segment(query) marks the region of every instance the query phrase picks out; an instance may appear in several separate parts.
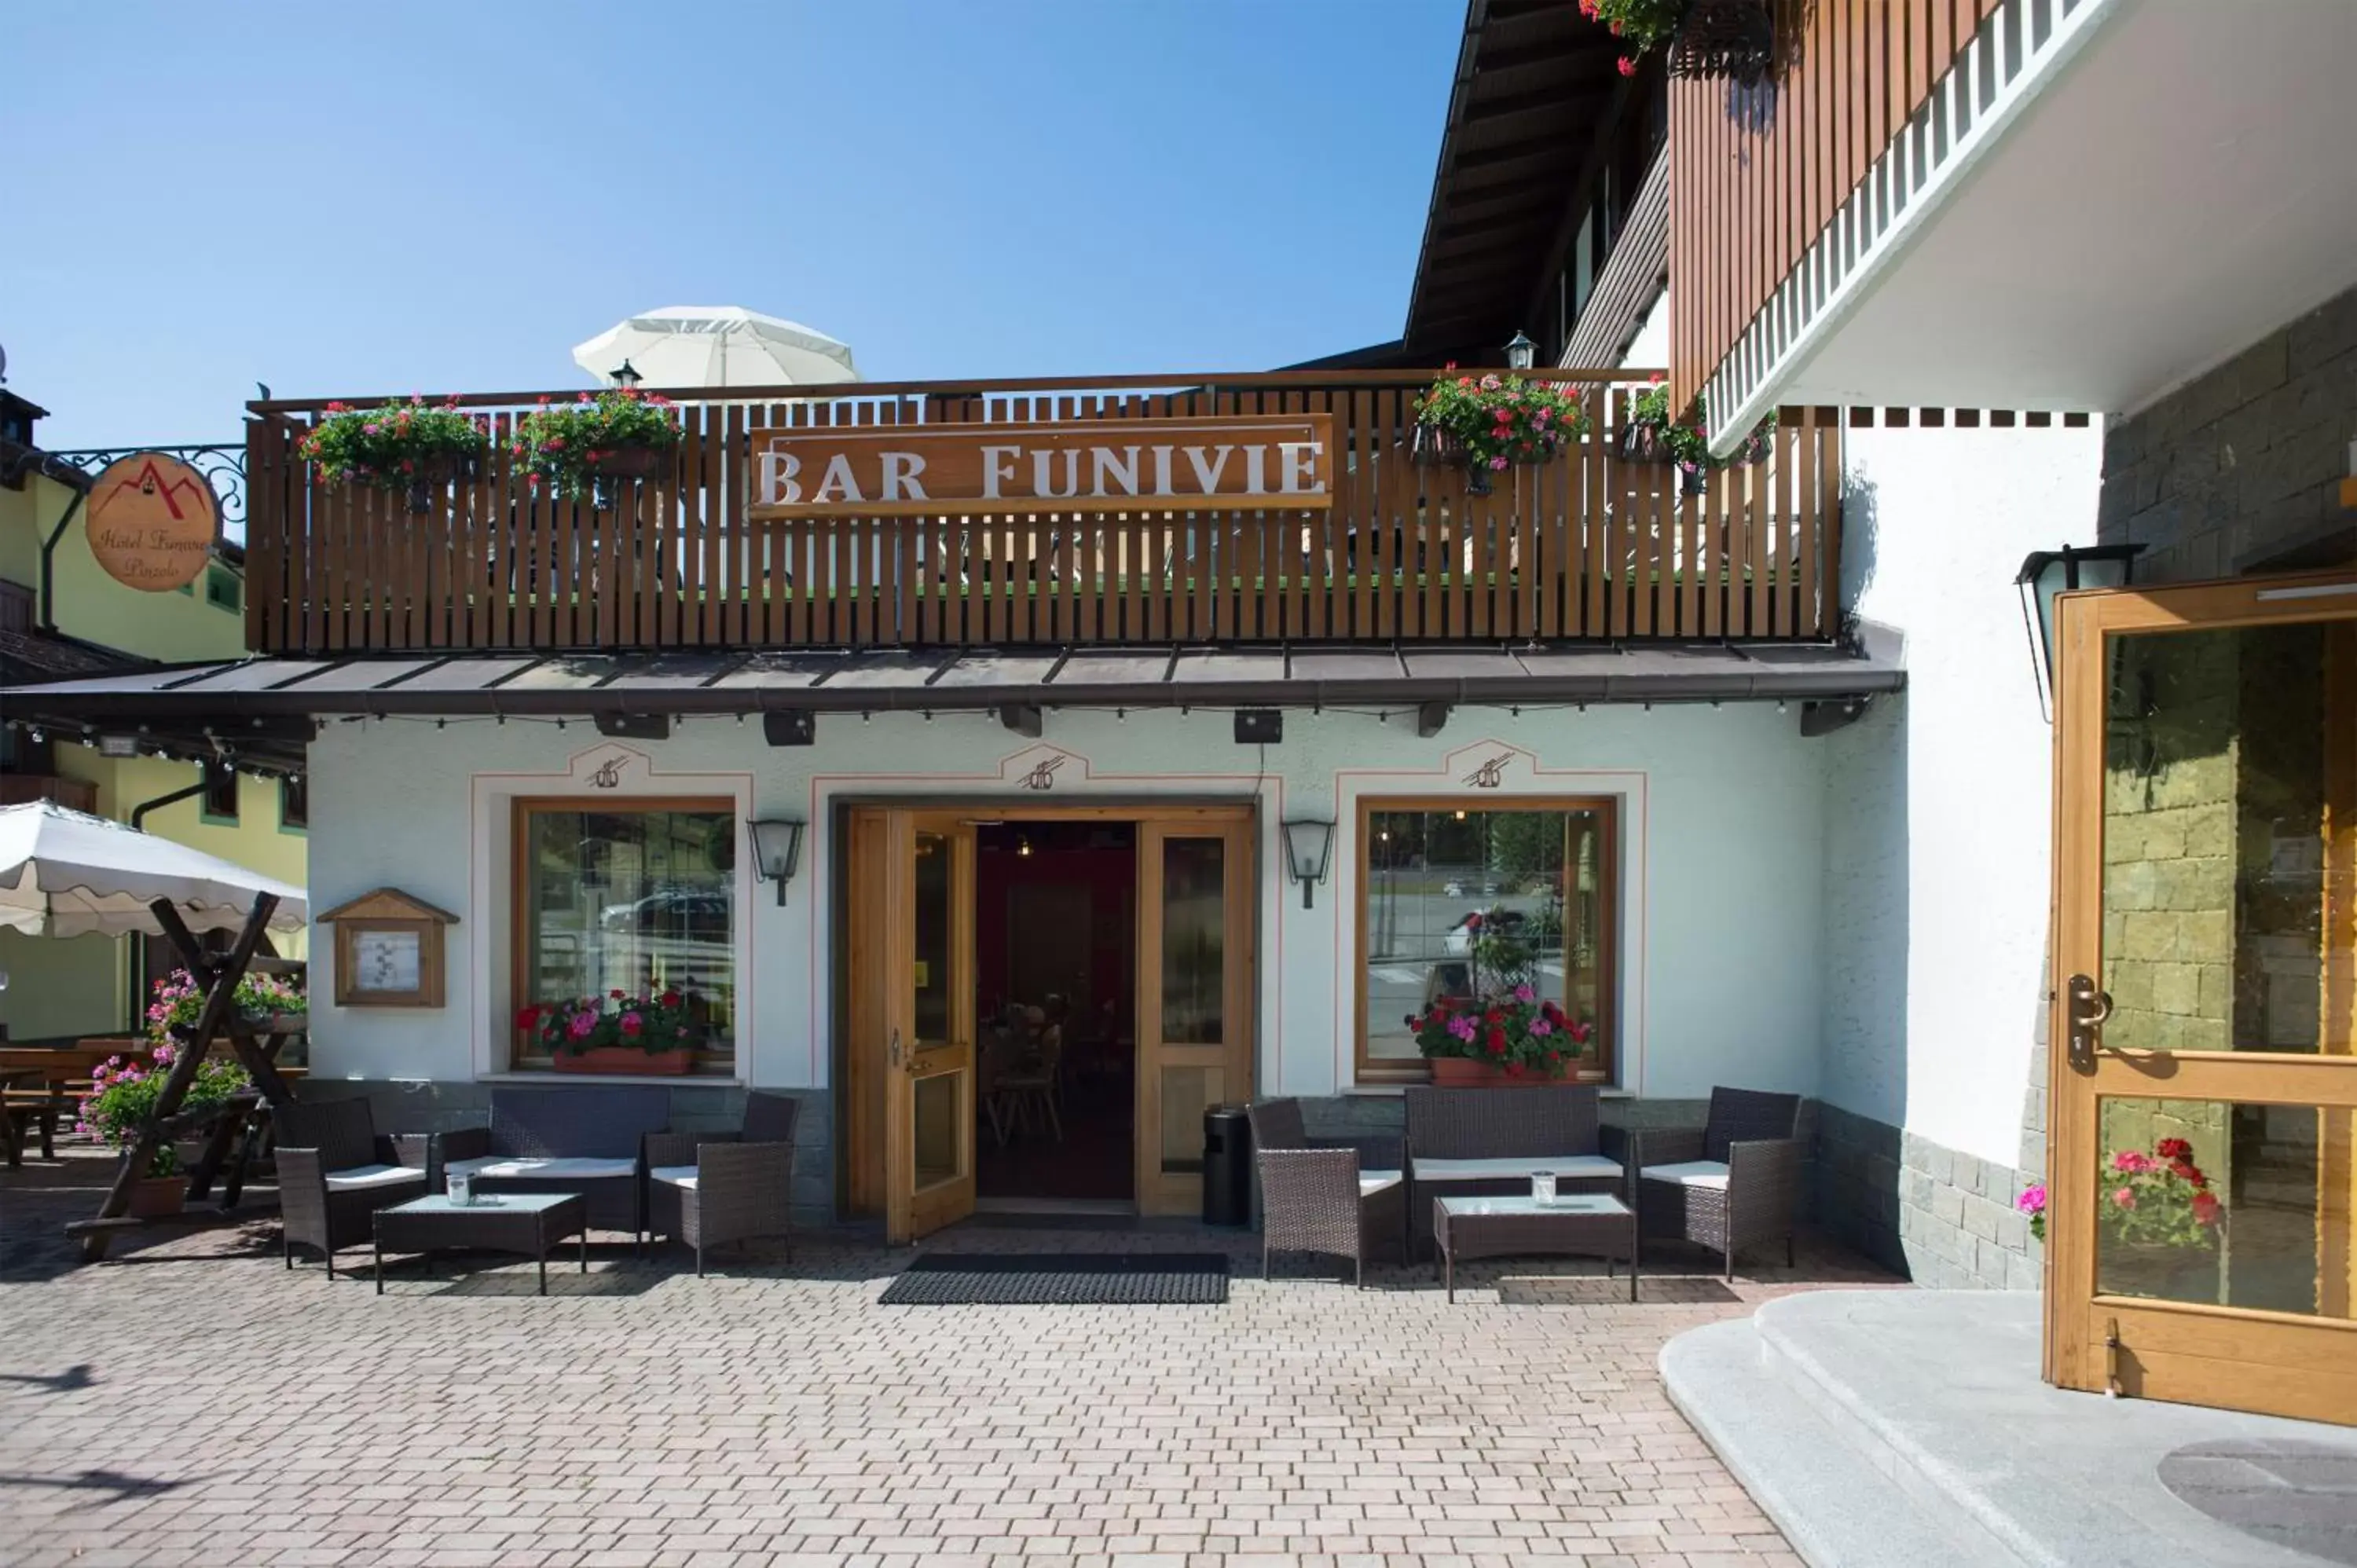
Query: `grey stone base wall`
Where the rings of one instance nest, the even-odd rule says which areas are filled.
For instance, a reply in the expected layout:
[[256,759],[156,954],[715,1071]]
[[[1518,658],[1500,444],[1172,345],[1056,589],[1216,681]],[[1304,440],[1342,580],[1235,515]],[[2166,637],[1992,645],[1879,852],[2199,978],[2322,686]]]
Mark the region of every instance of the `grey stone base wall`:
[[[438,1132],[487,1124],[491,1095],[508,1084],[466,1081],[348,1081],[311,1079],[300,1086],[302,1098],[321,1100],[356,1095],[368,1097],[379,1132]],[[802,1101],[796,1119],[793,1217],[796,1226],[822,1228],[835,1224],[832,1098],[826,1090],[770,1090]],[[673,1129],[682,1131],[733,1130],[741,1124],[745,1090],[736,1085],[707,1085],[683,1080],[670,1086]],[[550,1086],[594,1091],[596,1079],[553,1079]]]
[[1921,1284],[1936,1288],[2038,1289],[2042,1273],[2042,1250],[2014,1205],[2022,1188],[2039,1177],[1952,1149],[1878,1121],[1820,1104],[1813,1207],[1815,1221],[1831,1237]]

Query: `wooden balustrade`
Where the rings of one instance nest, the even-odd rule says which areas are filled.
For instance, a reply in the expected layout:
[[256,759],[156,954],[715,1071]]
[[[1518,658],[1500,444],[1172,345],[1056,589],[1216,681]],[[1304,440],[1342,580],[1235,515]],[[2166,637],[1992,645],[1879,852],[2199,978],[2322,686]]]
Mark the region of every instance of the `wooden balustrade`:
[[[1765,462],[1715,473],[1703,494],[1683,494],[1676,469],[1621,458],[1617,435],[1637,375],[1552,370],[1538,374],[1577,384],[1599,429],[1550,463],[1496,473],[1493,495],[1471,495],[1463,470],[1415,464],[1412,406],[1435,372],[1320,372],[1209,379],[1185,391],[1139,378],[1000,385],[904,383],[681,397],[682,438],[668,474],[615,485],[609,506],[555,499],[522,482],[504,438],[535,399],[509,393],[458,399],[491,421],[494,446],[479,478],[438,488],[420,512],[399,492],[321,479],[296,454],[325,403],[256,403],[249,427],[248,635],[255,651],[525,650],[1603,639],[1829,639],[1838,630],[1839,422],[1835,410],[1787,411]],[[1330,509],[1055,513],[758,521],[749,517],[753,437],[767,429],[848,424],[969,424],[1322,412],[1331,414],[1336,446]]]
[[1764,81],[1747,88],[1720,78],[1674,78],[1670,93],[1671,205],[1672,390],[1681,406],[1701,392],[1900,131],[1926,102],[2001,0],[1770,0],[1778,29],[1777,62]]

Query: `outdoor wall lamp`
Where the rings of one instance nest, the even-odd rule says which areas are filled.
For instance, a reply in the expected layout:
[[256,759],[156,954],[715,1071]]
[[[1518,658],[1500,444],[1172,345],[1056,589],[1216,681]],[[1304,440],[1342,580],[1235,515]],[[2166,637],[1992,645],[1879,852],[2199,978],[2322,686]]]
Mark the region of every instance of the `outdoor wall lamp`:
[[2015,580],[2022,603],[2026,635],[2029,639],[2043,711],[2050,719],[2056,662],[2054,600],[2059,594],[2074,590],[2124,587],[2131,582],[2133,560],[2146,548],[2142,543],[2121,543],[2033,552],[2025,558]]
[[757,878],[777,883],[777,902],[781,908],[787,903],[787,889],[797,871],[801,846],[806,824],[801,820],[749,820],[748,824],[752,838]]
[[1519,329],[1504,349],[1509,368],[1519,371],[1526,371],[1534,367],[1536,344]]
[[1289,874],[1302,885],[1305,908],[1313,908],[1313,887],[1328,876],[1334,824],[1331,821],[1307,820],[1283,822]]
[[636,389],[643,380],[642,374],[637,371],[627,357],[619,369],[612,372],[613,380],[617,385],[625,389]]

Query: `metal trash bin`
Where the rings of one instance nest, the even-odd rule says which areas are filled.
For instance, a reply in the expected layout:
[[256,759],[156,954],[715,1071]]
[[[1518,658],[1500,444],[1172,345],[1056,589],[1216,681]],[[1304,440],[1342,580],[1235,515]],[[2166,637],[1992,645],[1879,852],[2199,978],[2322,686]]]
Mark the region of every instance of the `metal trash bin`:
[[1206,1224],[1243,1228],[1250,1224],[1252,1170],[1251,1132],[1246,1106],[1240,1104],[1210,1106],[1204,1112],[1204,1135],[1202,1221]]

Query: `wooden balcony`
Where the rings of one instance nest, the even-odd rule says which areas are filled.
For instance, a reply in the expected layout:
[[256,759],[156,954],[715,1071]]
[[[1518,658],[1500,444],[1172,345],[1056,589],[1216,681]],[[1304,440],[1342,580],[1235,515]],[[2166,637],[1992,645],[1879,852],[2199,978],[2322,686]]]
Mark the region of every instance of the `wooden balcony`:
[[[539,394],[461,396],[492,424],[493,454],[480,478],[434,492],[422,512],[385,489],[323,483],[296,454],[325,401],[249,405],[248,644],[259,653],[421,650],[1578,639],[1829,639],[1838,631],[1839,422],[1833,410],[1788,411],[1765,462],[1715,474],[1704,494],[1683,494],[1675,469],[1619,457],[1621,413],[1643,374],[1551,370],[1535,373],[1579,386],[1598,429],[1551,463],[1499,472],[1492,495],[1471,495],[1465,472],[1412,460],[1413,403],[1433,371],[971,383],[901,383],[679,393],[682,440],[667,473],[616,486],[608,505],[549,499],[511,468],[504,435]],[[752,516],[757,449],[776,432],[1025,426],[1074,421],[1134,421],[1147,443],[1157,420],[1318,414],[1331,417],[1330,505],[1164,511],[1151,499],[981,516],[891,515],[773,521]]]

